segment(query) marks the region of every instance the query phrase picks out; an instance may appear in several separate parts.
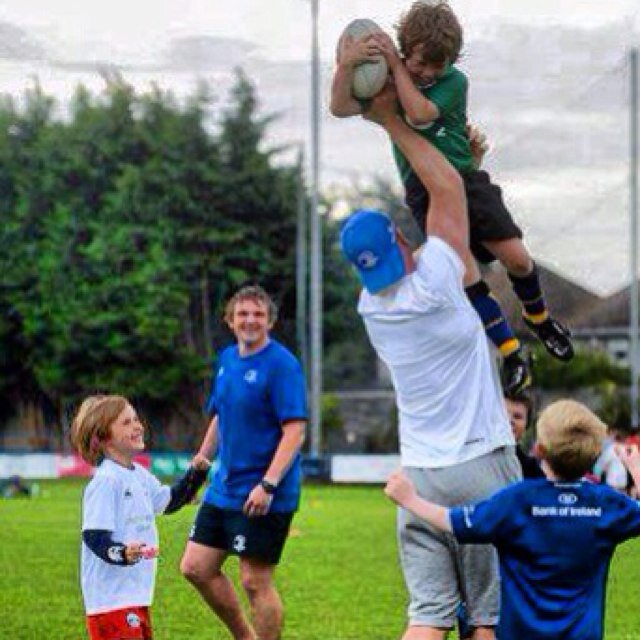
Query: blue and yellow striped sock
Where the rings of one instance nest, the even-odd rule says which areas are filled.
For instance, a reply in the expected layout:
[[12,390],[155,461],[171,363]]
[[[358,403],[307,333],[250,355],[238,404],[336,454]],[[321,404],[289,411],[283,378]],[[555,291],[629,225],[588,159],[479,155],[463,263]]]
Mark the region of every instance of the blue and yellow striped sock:
[[481,280],[467,287],[465,291],[472,305],[480,317],[487,335],[505,358],[520,349],[520,343],[507,321],[497,300],[491,293],[485,281]]
[[524,309],[524,314],[527,319],[536,325],[546,321],[549,315],[540,283],[538,271],[534,263],[532,271],[526,276],[522,277],[515,276],[509,273],[508,275],[515,293],[519,299]]

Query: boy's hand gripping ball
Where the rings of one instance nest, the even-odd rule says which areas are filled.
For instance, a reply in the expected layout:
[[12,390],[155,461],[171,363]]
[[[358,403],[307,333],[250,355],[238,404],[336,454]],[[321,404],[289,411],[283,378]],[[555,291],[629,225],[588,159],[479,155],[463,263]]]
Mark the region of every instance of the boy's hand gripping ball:
[[[369,60],[361,62],[354,68],[352,87],[353,97],[360,99],[368,99],[380,92],[385,85],[388,77],[388,66],[384,56],[380,54]],[[340,42],[345,37],[349,36],[357,40],[365,36],[381,31],[380,27],[371,19],[355,19],[348,24],[341,35]]]

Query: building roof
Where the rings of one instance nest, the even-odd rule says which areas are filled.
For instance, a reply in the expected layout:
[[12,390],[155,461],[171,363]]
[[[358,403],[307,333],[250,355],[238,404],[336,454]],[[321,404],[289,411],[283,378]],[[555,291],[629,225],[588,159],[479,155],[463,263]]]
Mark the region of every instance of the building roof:
[[[561,276],[548,268],[537,264],[541,283],[549,308],[554,316],[571,327],[578,326],[589,326],[582,323],[608,299],[603,299],[580,286]],[[493,267],[484,274],[485,279],[500,302],[503,309],[516,333],[527,333],[526,327],[522,321],[522,308],[511,287],[511,283],[502,267]]]
[[630,288],[628,287],[620,291],[600,300],[592,307],[586,309],[574,319],[574,326],[577,328],[597,328],[628,327],[630,320]]

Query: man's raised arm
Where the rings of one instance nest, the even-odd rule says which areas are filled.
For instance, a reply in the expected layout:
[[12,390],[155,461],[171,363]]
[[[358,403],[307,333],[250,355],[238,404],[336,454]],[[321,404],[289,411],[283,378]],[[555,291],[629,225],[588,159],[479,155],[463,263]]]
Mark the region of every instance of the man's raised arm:
[[462,178],[457,171],[440,152],[432,144],[409,127],[397,112],[397,100],[395,91],[392,86],[388,86],[372,100],[370,108],[363,114],[365,118],[381,125],[408,160],[420,180],[428,191],[430,200],[425,231],[428,236],[436,236],[447,242],[461,257],[468,252],[468,218],[466,200]]

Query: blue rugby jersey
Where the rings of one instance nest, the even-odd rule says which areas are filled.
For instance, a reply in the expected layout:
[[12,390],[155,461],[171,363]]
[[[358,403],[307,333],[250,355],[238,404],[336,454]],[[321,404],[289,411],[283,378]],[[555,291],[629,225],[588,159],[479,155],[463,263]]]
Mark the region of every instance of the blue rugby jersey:
[[462,543],[494,543],[499,554],[501,579],[501,615],[497,636],[503,640],[601,640],[603,636],[604,609],[608,568],[616,545],[631,537],[640,535],[640,504],[608,487],[587,482],[563,483],[541,479],[524,481],[503,489],[487,500],[474,506],[456,507],[451,510],[451,521],[455,537]]
[[[207,407],[209,413],[218,415],[218,449],[210,485],[203,500],[220,508],[238,510],[242,508],[251,490],[259,483],[271,462],[282,435],[282,423],[289,420],[307,420],[306,389],[301,365],[292,353],[272,338],[269,343],[257,353],[241,357],[237,345],[230,346],[221,353],[214,383]],[[300,455],[298,454],[277,488],[270,510],[272,512],[286,512],[295,510],[299,502],[301,477]]]

